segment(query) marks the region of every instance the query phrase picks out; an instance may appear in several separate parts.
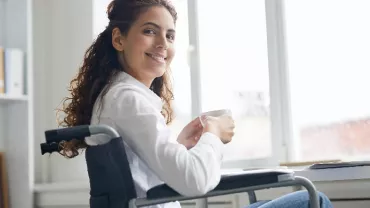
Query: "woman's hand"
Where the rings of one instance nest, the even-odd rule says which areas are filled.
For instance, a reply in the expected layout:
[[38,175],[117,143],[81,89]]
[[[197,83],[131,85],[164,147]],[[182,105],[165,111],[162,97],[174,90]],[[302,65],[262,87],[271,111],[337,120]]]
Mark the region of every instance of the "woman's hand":
[[202,120],[204,124],[204,127],[203,132],[209,132],[214,134],[218,136],[224,144],[225,144],[229,143],[234,135],[234,130],[235,126],[233,118],[229,115],[225,115],[218,117],[206,116],[202,116]]
[[199,117],[197,117],[183,128],[178,137],[177,140],[180,144],[182,144],[188,149],[190,149],[196,145],[199,140],[200,136],[201,137],[203,130]]

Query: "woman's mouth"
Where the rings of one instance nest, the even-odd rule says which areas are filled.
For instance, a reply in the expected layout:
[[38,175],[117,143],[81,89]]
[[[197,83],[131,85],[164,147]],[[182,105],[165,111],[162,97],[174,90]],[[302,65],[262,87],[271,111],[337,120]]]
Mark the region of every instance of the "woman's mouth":
[[166,59],[167,59],[165,56],[158,54],[145,53],[145,54],[157,62],[165,64],[163,63],[166,63]]

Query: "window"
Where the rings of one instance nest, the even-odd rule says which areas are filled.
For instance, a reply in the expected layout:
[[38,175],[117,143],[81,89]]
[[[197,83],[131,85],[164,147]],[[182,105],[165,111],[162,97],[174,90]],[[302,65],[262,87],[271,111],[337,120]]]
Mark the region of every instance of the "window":
[[199,42],[200,58],[201,108],[202,112],[223,108],[231,108],[236,124],[235,135],[232,142],[227,145],[227,150],[224,161],[250,160],[271,157],[272,152],[270,126],[269,77],[267,49],[266,18],[264,1],[256,0],[230,0],[226,3],[219,1],[203,0],[197,2],[198,6]]
[[93,38],[96,39],[99,34],[104,31],[104,29],[108,26],[109,22],[109,20],[107,16],[106,10],[111,0],[94,0],[93,3]]
[[175,118],[170,127],[173,133],[173,139],[176,139],[178,135],[184,126],[188,124],[192,120],[191,107],[191,103],[190,70],[188,62],[189,40],[188,19],[187,0],[174,0],[173,3],[175,7],[178,14],[178,19],[176,25],[176,41],[175,39],[176,54],[172,62],[171,66],[171,70],[173,90],[175,100],[173,104],[175,116]]
[[287,53],[288,58],[292,113],[292,119],[294,134],[295,149],[290,150],[296,152],[294,160],[348,159],[354,157],[365,157],[370,156],[370,84],[369,80],[370,74],[370,29],[368,22],[370,18],[370,1],[364,0],[290,0],[285,2]]

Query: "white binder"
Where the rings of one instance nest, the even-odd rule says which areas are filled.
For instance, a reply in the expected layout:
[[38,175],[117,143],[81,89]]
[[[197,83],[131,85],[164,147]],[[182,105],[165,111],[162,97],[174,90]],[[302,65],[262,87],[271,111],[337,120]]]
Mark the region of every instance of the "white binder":
[[24,53],[22,50],[14,48],[6,48],[5,51],[5,93],[9,95],[13,95],[17,96],[25,94],[24,93],[24,79],[23,81],[24,75]]

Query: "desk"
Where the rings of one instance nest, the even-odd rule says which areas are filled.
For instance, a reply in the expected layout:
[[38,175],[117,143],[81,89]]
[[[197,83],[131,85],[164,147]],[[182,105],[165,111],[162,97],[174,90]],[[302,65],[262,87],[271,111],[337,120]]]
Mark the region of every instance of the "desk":
[[306,177],[307,178],[314,182],[327,181],[340,181],[351,180],[370,179],[370,166],[360,166],[356,167],[337,168],[327,169],[321,169],[313,170],[307,169],[299,170],[295,170],[295,175],[300,176]]

